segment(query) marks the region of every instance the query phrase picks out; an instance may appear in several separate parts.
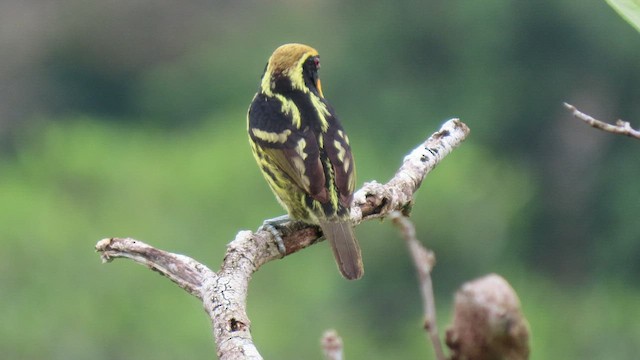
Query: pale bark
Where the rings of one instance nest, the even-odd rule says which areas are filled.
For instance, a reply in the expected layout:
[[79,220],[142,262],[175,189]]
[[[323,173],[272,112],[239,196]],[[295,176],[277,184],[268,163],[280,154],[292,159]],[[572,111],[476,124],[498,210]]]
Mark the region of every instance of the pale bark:
[[[227,360],[236,359],[262,359],[251,337],[251,323],[246,312],[247,291],[251,275],[265,263],[283,256],[279,251],[272,233],[266,230],[254,231],[240,231],[229,244],[221,268],[214,272],[201,263],[189,257],[162,251],[140,241],[128,238],[112,238],[100,240],[95,247],[105,262],[117,258],[127,258],[144,265],[160,273],[202,301],[205,309],[211,320],[218,358]],[[456,118],[448,121],[435,133],[406,156],[401,167],[387,184],[373,182],[367,183],[354,194],[351,216],[354,225],[368,219],[385,217],[392,211],[408,212],[413,201],[413,194],[417,191],[426,175],[447,155],[467,137],[469,128]],[[286,248],[285,256],[305,248],[319,241],[322,234],[317,226],[292,222],[279,227]]]

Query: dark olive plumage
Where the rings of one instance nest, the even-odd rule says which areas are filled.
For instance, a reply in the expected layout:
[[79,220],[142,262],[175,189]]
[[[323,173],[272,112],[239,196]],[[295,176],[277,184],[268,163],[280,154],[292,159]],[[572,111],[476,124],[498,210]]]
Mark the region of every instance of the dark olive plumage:
[[336,116],[333,109],[324,98],[318,74],[319,56],[315,49],[302,44],[287,44],[277,48],[268,61],[259,90],[252,101],[248,114],[248,133],[254,156],[268,183],[281,204],[286,208],[291,218],[320,226],[331,245],[340,271],[347,279],[358,279],[364,274],[359,246],[350,223],[350,206],[355,185],[355,169],[348,138]]

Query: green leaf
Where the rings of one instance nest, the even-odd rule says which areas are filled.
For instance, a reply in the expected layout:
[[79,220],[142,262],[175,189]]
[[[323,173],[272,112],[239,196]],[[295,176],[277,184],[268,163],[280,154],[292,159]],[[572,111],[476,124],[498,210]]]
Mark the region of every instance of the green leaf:
[[612,7],[628,22],[640,32],[640,0],[606,0],[608,4]]

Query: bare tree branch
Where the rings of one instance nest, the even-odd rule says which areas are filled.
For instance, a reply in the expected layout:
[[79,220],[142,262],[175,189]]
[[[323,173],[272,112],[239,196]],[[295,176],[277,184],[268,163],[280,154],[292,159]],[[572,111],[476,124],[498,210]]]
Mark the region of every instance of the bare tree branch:
[[202,300],[201,293],[201,289],[205,279],[210,278],[217,277],[217,274],[205,266],[190,258],[183,255],[175,254],[154,248],[140,241],[128,238],[120,239],[101,239],[96,245],[96,250],[100,252],[103,262],[109,262],[115,258],[127,258],[144,265],[168,278],[186,291]]
[[[271,232],[262,230],[256,232],[240,231],[228,246],[220,271],[214,272],[202,264],[188,257],[162,251],[136,240],[125,238],[113,238],[100,240],[95,247],[104,261],[116,258],[127,258],[144,265],[166,276],[187,291],[202,300],[205,309],[211,319],[218,357],[223,360],[242,359],[262,359],[252,340],[250,332],[250,321],[246,313],[246,302],[248,286],[251,275],[265,263],[282,257]],[[469,132],[468,127],[456,118],[448,121],[435,133],[406,156],[401,167],[387,184],[383,185],[376,182],[367,183],[354,194],[351,217],[355,224],[367,219],[384,217],[394,210],[404,210],[410,207],[413,197],[426,175],[448,154],[465,139]],[[318,227],[298,222],[290,222],[278,228],[282,235],[286,250],[285,256],[305,248],[319,241],[322,235]]]
[[414,225],[408,218],[398,211],[394,211],[388,215],[399,229],[405,240],[406,244],[414,263],[420,284],[421,294],[423,299],[424,317],[425,315],[424,327],[433,345],[435,354],[438,360],[445,360],[445,356],[442,349],[437,327],[436,309],[431,276],[431,272],[436,262],[435,255],[432,251],[423,246],[416,237],[416,233]]
[[465,284],[456,293],[453,325],[447,330],[446,343],[453,353],[451,359],[456,360],[472,359],[477,360],[491,360],[495,359],[514,360],[526,360],[529,356],[529,331],[527,321],[521,311],[518,296],[505,279],[495,274],[491,274]]
[[323,335],[321,342],[322,349],[326,360],[343,360],[343,342],[341,338],[335,330],[327,330]]
[[564,106],[571,111],[573,116],[585,122],[591,126],[595,128],[616,134],[625,135],[633,138],[640,139],[640,131],[636,130],[631,127],[630,123],[622,120],[617,120],[616,125],[614,125],[601,121],[590,116],[580,111],[572,105],[564,102]]

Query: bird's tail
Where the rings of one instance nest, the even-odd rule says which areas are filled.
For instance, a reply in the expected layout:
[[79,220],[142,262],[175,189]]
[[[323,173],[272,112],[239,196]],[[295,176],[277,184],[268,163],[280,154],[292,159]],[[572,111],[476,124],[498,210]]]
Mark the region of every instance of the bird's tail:
[[355,237],[352,226],[349,222],[339,221],[328,221],[319,223],[325,236],[329,240],[336,262],[341,273],[346,279],[351,280],[359,279],[363,276],[364,272],[360,248],[357,240]]

